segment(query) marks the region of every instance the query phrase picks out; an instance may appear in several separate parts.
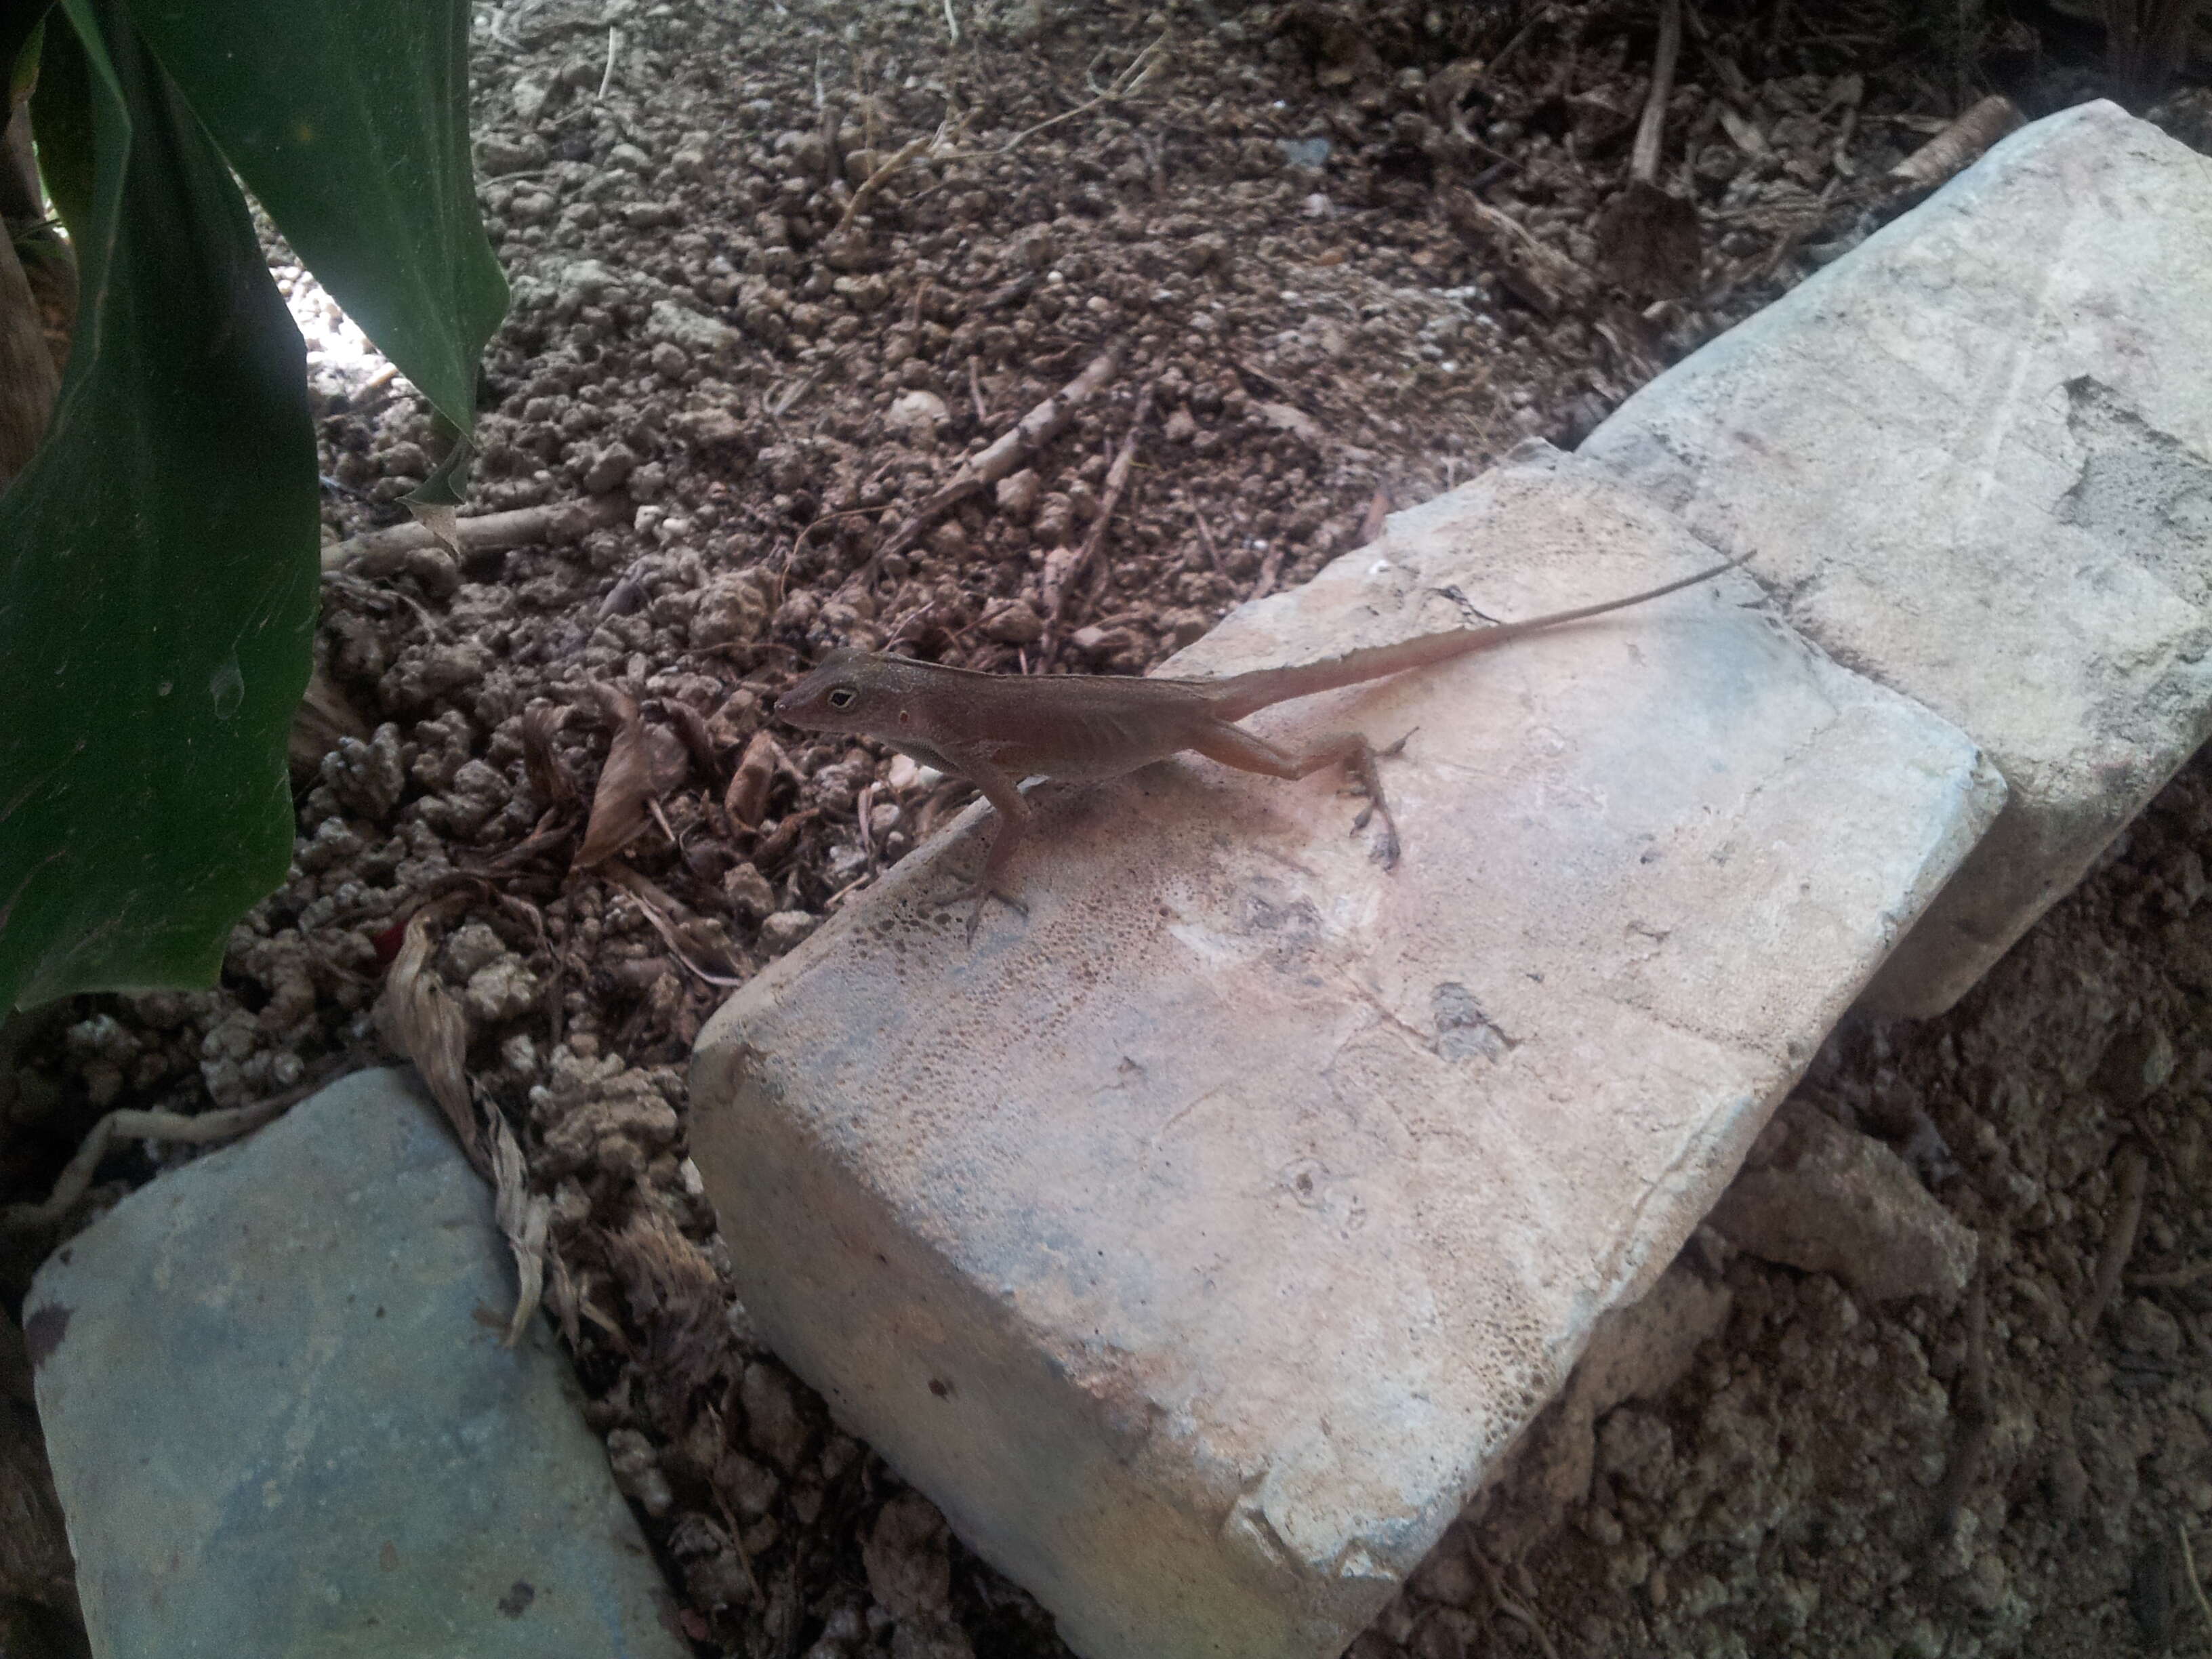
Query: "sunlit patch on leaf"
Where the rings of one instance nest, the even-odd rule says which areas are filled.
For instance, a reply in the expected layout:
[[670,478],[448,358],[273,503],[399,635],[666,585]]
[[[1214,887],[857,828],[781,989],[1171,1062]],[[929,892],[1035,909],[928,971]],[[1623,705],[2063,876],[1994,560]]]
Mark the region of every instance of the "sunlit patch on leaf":
[[[419,487],[401,499],[403,503],[447,551],[458,559],[461,554],[459,538],[458,507],[465,501],[468,469],[473,456],[473,447],[465,436],[453,435],[450,447]],[[450,424],[440,417],[433,422],[441,434],[451,434]]]

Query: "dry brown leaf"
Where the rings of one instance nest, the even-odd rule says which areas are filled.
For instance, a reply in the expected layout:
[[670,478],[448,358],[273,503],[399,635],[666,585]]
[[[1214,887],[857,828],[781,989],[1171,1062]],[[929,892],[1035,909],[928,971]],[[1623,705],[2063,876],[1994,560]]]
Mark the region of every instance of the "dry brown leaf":
[[556,1243],[550,1244],[546,1253],[550,1273],[545,1298],[554,1311],[563,1339],[572,1353],[578,1350],[580,1342],[580,1296],[574,1277]]
[[571,707],[539,702],[526,710],[521,720],[521,737],[526,775],[536,795],[550,807],[568,805],[580,800],[580,793],[556,749],[553,739],[574,712]]
[[720,750],[709,730],[706,717],[690,705],[672,698],[659,705],[690,754],[692,764],[711,788],[721,771]]
[[514,1257],[518,1271],[518,1299],[501,1346],[514,1347],[539,1305],[544,1289],[551,1202],[548,1196],[531,1192],[523,1152],[502,1112],[489,1111],[492,1139],[491,1173],[495,1192],[495,1218]]
[[2001,94],[1992,94],[1978,101],[1934,137],[1892,168],[1888,176],[1899,186],[1913,189],[1931,189],[1966,168],[1998,140],[2022,125],[2024,118],[2016,105]]
[[410,919],[375,1009],[375,1022],[386,1043],[415,1064],[478,1173],[489,1174],[490,1166],[477,1131],[465,1067],[468,1025],[466,1015],[431,969],[432,927],[444,921],[467,896],[457,896],[422,908]]
[[742,984],[744,980],[714,971],[702,963],[711,961],[725,969],[735,966],[725,945],[709,933],[702,937],[706,926],[671,895],[618,860],[609,864],[602,872],[607,880],[629,892],[682,966],[706,982],[731,988]]
[[732,819],[744,829],[757,829],[765,813],[769,794],[777,771],[784,763],[784,754],[770,732],[764,729],[753,734],[728,787],[724,804]]
[[1069,585],[1073,577],[1079,571],[1084,561],[1082,550],[1079,547],[1061,546],[1048,551],[1043,562],[1040,604],[1047,616],[1058,615],[1064,610]]
[[591,869],[622,851],[648,823],[645,802],[650,793],[653,757],[637,702],[618,687],[602,684],[594,688],[607,716],[617,727],[593,798],[583,844],[573,863],[576,869]]
[[605,1235],[608,1261],[635,1320],[645,1335],[652,1371],[669,1374],[679,1395],[705,1386],[715,1375],[727,1345],[726,1297],[710,1260],[663,1214],[641,1207],[621,1230]]
[[648,723],[644,729],[649,759],[649,794],[655,802],[682,789],[690,778],[693,757],[679,735],[663,726]]
[[1369,545],[1379,539],[1384,532],[1390,510],[1390,499],[1387,483],[1379,482],[1364,513],[1356,546]]

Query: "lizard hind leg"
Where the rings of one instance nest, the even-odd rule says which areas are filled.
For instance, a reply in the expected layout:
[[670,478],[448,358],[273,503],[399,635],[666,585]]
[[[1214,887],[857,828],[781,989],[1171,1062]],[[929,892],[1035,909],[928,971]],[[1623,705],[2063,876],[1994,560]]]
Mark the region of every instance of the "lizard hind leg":
[[[1293,781],[1302,779],[1327,766],[1340,764],[1353,776],[1369,802],[1352,824],[1355,833],[1374,818],[1381,822],[1373,856],[1388,869],[1398,861],[1401,840],[1381,782],[1376,749],[1364,734],[1353,731],[1328,737],[1293,756],[1230,722],[1217,721],[1202,730],[1188,745],[1202,756],[1234,769]],[[1403,748],[1403,738],[1385,752],[1395,754]]]

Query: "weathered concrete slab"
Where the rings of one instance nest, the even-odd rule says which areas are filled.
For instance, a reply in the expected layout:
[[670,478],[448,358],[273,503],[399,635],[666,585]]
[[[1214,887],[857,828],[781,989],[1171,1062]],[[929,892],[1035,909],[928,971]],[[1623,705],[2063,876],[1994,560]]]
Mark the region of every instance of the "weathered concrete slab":
[[1793,624],[1841,660],[1942,713],[1980,742],[2012,788],[2006,815],[1869,992],[1887,1012],[1929,1016],[1950,1006],[2043,914],[2212,730],[2212,163],[2106,102],[2072,109],[2020,131],[1929,202],[1640,392],[1587,440],[1580,451],[1675,505],[1698,535],[1730,551],[1749,550]]
[[[1038,790],[1046,844],[1019,872],[1030,917],[993,911],[971,953],[953,899],[980,866],[979,817],[926,849],[739,993],[703,1032],[694,1065],[692,1142],[757,1324],[842,1415],[939,1504],[963,1537],[1036,1592],[1091,1659],[1334,1656],[1389,1595],[1565,1373],[1600,1314],[1643,1291],[1702,1215],[1814,1046],[1995,811],[2002,787],[1955,728],[1831,663],[1762,611],[1757,586],[1737,577],[1424,674],[1267,712],[1252,724],[1290,739],[1351,724],[1407,747],[1387,769],[1407,850],[1395,874],[1371,864],[1335,777],[1291,786],[1181,761],[1104,788]],[[1542,452],[1393,521],[1382,544],[1339,562],[1306,588],[1244,610],[1177,661],[1192,672],[1293,661],[1450,623],[1444,586],[1505,619],[1631,592],[1711,560],[1663,515],[1592,468]]]
[[164,1659],[184,1655],[470,1656],[474,1659],[574,1655],[681,1659],[690,1646],[662,1625],[666,1591],[581,1412],[569,1366],[541,1320],[514,1351],[499,1346],[514,1287],[488,1194],[408,1073],[369,1071],[340,1080],[251,1139],[168,1174],[132,1195],[42,1267],[26,1307],[40,1410],[78,1566],[77,1587],[94,1654],[106,1659]]

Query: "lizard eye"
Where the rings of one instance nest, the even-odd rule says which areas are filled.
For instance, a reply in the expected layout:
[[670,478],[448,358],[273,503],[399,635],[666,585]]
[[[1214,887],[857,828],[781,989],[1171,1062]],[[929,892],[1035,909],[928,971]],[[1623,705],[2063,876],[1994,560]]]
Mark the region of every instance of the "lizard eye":
[[831,690],[827,695],[825,700],[831,708],[840,710],[847,709],[855,702],[857,694],[852,687],[841,686]]

